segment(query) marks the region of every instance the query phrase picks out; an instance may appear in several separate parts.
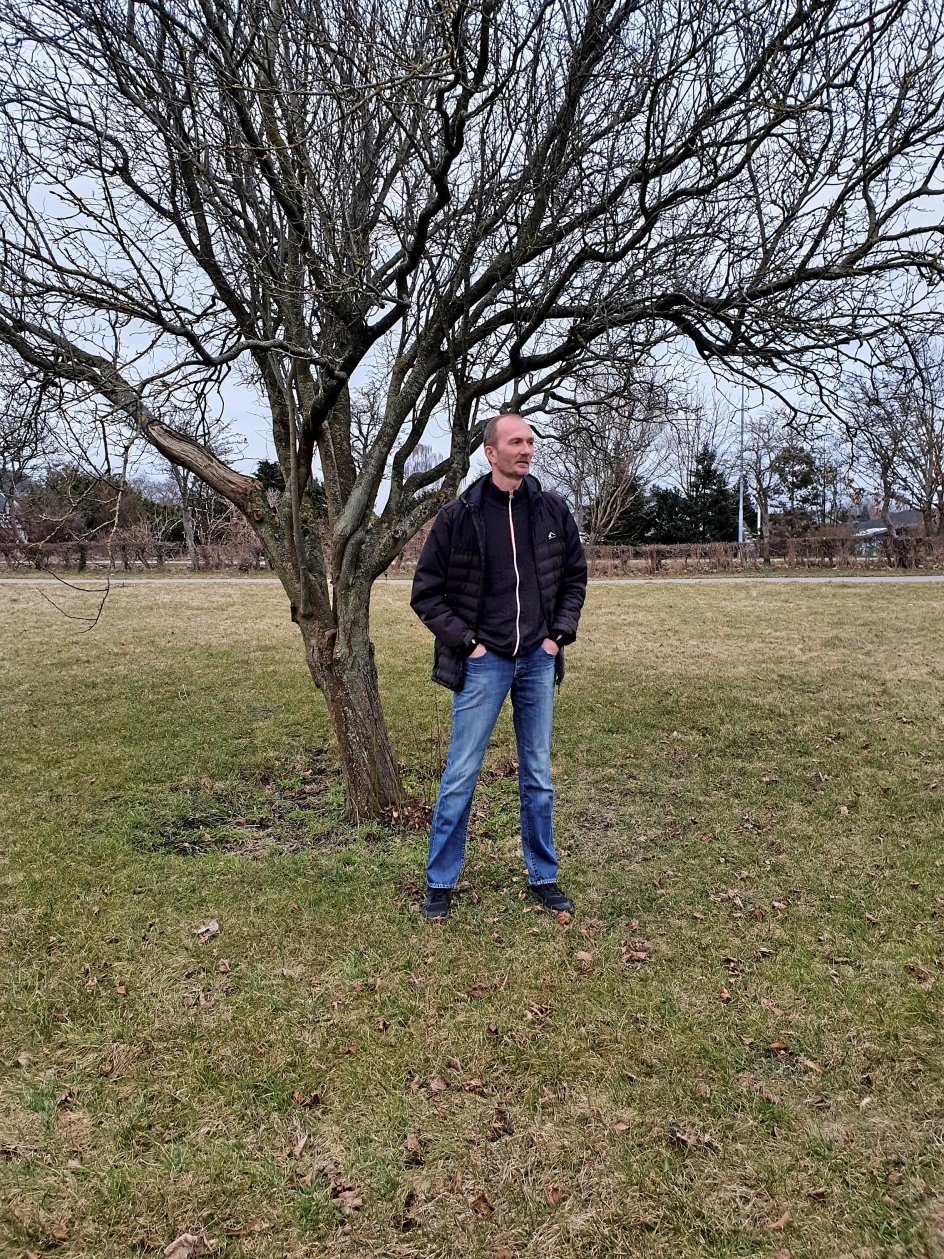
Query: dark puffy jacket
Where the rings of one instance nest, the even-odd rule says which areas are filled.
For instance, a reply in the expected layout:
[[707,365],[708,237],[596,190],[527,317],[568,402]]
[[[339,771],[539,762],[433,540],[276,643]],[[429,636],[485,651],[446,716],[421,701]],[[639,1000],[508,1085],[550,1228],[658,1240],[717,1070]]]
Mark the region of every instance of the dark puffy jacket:
[[[436,638],[432,679],[455,691],[463,690],[465,662],[477,633],[482,599],[485,538],[482,497],[488,473],[439,512],[419,557],[412,586],[411,607]],[[586,590],[587,566],[577,527],[567,503],[555,492],[542,490],[538,480],[529,474],[522,483],[528,492],[534,551],[542,609],[550,637],[560,640],[561,647],[574,640]],[[563,679],[563,650],[554,658],[558,683]]]

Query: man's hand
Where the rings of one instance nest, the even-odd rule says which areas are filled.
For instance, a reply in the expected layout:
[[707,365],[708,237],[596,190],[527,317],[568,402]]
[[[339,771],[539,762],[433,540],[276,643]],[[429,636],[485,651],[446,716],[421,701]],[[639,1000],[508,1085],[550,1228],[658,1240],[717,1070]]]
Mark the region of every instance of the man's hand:
[[556,641],[549,638],[545,638],[542,643],[542,649],[550,656],[556,656],[559,651],[559,645]]
[[486,649],[484,645],[480,643],[478,643],[470,654],[469,659],[478,659],[486,653]]

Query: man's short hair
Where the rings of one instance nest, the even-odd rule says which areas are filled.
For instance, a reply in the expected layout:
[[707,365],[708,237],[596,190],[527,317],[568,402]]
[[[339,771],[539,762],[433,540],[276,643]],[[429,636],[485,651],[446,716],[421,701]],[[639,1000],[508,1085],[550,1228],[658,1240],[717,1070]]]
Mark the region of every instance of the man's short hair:
[[498,425],[501,419],[510,417],[517,418],[522,418],[517,412],[503,412],[489,419],[485,426],[483,434],[483,446],[495,446],[497,437],[497,431]]

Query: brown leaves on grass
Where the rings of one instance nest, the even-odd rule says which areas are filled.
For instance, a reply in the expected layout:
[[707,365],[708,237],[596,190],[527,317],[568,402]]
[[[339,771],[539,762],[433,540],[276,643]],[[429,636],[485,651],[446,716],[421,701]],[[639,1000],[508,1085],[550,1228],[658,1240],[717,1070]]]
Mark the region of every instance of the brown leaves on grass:
[[192,1257],[212,1253],[216,1247],[215,1242],[208,1238],[202,1229],[199,1233],[184,1232],[166,1246],[162,1252],[164,1259],[192,1259]]
[[351,1187],[347,1186],[339,1189],[332,1188],[332,1198],[343,1214],[347,1216],[358,1210],[362,1209],[364,1205],[363,1195]]
[[192,929],[192,934],[197,935],[200,943],[206,943],[220,933],[220,925],[217,920],[213,919]]
[[935,983],[934,978],[926,968],[917,963],[909,963],[906,968],[916,981],[918,988],[925,993],[929,993],[933,990]]
[[474,1213],[483,1219],[488,1219],[494,1212],[494,1208],[485,1192],[482,1190],[472,1202],[471,1206]]
[[319,1107],[322,1103],[322,1096],[320,1092],[314,1090],[309,1092],[297,1091],[292,1094],[293,1100],[297,1106],[307,1109]]
[[628,965],[640,966],[651,960],[651,945],[646,939],[636,938],[623,941],[620,946],[621,960]]
[[426,801],[419,798],[407,798],[384,810],[382,816],[384,823],[388,826],[407,830],[413,833],[425,831],[429,829],[432,814],[432,806]]
[[423,1154],[422,1143],[418,1135],[413,1132],[408,1132],[405,1143],[405,1156],[404,1161],[407,1166],[415,1166],[422,1165],[423,1161]]
[[266,1231],[272,1227],[268,1222],[254,1220],[240,1225],[229,1225],[224,1228],[225,1235],[229,1237],[244,1237],[258,1234]]
[[317,1176],[324,1176],[329,1182],[331,1199],[343,1215],[347,1216],[364,1207],[363,1193],[346,1181],[340,1164],[336,1159],[328,1158],[311,1168],[309,1172],[294,1181],[297,1188],[309,1188]]
[[489,1140],[496,1140],[503,1136],[508,1136],[513,1135],[515,1130],[511,1119],[506,1110],[498,1106],[495,1111],[494,1115],[490,1124],[490,1131]]
[[710,1134],[702,1133],[693,1127],[686,1124],[675,1123],[669,1126],[667,1138],[669,1144],[689,1152],[704,1150],[714,1152],[718,1152],[719,1147]]

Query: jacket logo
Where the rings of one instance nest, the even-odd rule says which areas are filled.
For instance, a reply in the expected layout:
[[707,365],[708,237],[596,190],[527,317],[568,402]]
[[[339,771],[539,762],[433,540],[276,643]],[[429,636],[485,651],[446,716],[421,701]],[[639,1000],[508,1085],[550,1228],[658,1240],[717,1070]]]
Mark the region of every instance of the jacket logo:
[[548,540],[552,540],[556,538],[557,537],[556,533],[552,531],[553,532],[549,532],[548,536]]

